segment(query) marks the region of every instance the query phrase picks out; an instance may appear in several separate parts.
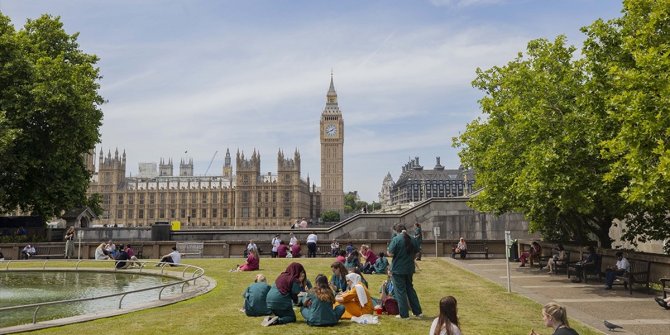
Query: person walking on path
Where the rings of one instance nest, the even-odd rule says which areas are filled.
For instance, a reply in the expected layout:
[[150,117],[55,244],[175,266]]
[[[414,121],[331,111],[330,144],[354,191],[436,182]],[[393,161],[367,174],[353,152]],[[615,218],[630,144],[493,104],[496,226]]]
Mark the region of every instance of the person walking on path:
[[65,258],[68,259],[73,259],[74,257],[74,253],[75,245],[74,241],[75,237],[75,230],[74,226],[71,226],[67,231],[64,238],[65,242],[66,242],[65,247]]
[[422,310],[419,299],[413,286],[413,275],[415,271],[415,255],[419,249],[417,241],[409,235],[405,226],[397,223],[394,227],[397,235],[392,238],[388,247],[388,254],[393,257],[391,265],[392,276],[394,287],[394,298],[398,301],[399,313],[397,317],[404,318],[408,318],[410,308],[415,316],[422,317]]

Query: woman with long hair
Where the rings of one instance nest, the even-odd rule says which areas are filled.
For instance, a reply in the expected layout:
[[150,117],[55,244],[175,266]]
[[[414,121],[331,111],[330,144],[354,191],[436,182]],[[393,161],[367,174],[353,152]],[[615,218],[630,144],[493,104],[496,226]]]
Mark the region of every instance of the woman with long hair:
[[[565,307],[560,305],[556,303],[551,302],[543,306],[542,310],[543,320],[546,327],[549,327],[554,329],[553,335],[579,335],[574,329],[570,328]],[[532,328],[529,335],[539,335]]]
[[285,271],[278,276],[267,295],[267,306],[275,316],[265,318],[260,325],[266,326],[296,322],[296,316],[293,307],[293,302],[297,302],[299,293],[301,292],[301,283],[305,282],[306,274],[304,267],[300,264],[295,262],[288,265]]
[[459,322],[457,314],[457,300],[452,296],[446,296],[441,299],[439,305],[439,316],[433,320],[430,330],[429,335],[461,335]]
[[337,261],[331,264],[332,275],[329,282],[332,289],[335,293],[346,291],[347,287],[346,276],[348,272],[344,265]]
[[301,314],[309,326],[331,326],[337,324],[339,320],[342,316],[345,310],[344,306],[340,305],[333,307],[335,300],[335,296],[329,285],[327,277],[320,273],[315,279],[315,286],[307,292],[307,294],[301,298],[302,307],[301,308]]
[[388,254],[393,257],[391,265],[392,277],[394,288],[394,296],[398,303],[399,313],[397,317],[404,318],[408,318],[410,308],[415,316],[422,317],[422,309],[417,295],[413,285],[413,275],[415,271],[415,256],[419,249],[417,240],[411,237],[408,233],[404,225],[397,223],[394,227],[396,234],[392,239],[388,247]]
[[74,226],[71,226],[67,231],[64,237],[66,243],[65,246],[65,258],[68,259],[73,259],[74,257],[74,253],[75,245],[74,241],[75,237],[75,230]]

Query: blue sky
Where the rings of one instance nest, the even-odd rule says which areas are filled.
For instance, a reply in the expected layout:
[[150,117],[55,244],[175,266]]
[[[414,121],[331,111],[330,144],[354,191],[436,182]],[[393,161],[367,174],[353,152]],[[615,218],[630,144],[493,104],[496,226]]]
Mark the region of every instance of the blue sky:
[[621,1],[604,0],[533,1],[529,0],[303,1],[146,1],[0,0],[0,11],[19,29],[27,18],[35,18],[44,13],[60,16],[68,33],[79,32],[80,49],[100,56],[101,93],[109,102],[103,106],[102,142],[97,149],[127,151],[128,173],[137,174],[139,162],[157,162],[162,158],[193,158],[197,175],[204,174],[214,153],[218,152],[207,175],[221,175],[225,149],[244,151],[249,156],[254,149],[261,151],[262,173],[276,173],[277,150],[292,153],[297,147],[302,157],[302,177],[320,185],[319,117],[324,107],[332,68],[345,126],[345,191],[358,190],[363,200],[376,201],[384,176],[389,172],[397,180],[403,164],[417,155],[425,167],[432,168],[437,155],[448,169],[459,167],[457,152],[451,145],[451,138],[463,131],[467,123],[481,115],[476,101],[483,95],[470,86],[478,67],[485,69],[509,62],[533,39],[567,35],[569,43],[579,46],[585,37],[578,30],[598,18],[620,17]]

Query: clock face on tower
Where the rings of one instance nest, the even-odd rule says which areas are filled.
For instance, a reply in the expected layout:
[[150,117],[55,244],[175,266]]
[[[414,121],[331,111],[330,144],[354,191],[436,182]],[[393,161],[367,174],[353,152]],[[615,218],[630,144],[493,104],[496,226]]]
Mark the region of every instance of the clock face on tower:
[[331,124],[329,125],[327,125],[325,129],[325,134],[328,136],[333,137],[337,135],[337,128],[335,125]]

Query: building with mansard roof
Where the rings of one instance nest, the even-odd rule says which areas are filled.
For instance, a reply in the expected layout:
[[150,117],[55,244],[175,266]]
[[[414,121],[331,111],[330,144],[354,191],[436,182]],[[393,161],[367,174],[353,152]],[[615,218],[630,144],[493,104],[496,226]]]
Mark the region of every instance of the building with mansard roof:
[[389,172],[382,182],[382,189],[379,194],[379,200],[383,209],[394,206],[408,204],[432,198],[457,197],[466,196],[473,191],[475,179],[474,171],[470,169],[463,169],[462,166],[457,169],[446,169],[440,162],[440,157],[436,157],[436,163],[433,169],[426,169],[419,163],[419,157],[415,157],[402,167],[402,171],[397,181],[394,181]]

